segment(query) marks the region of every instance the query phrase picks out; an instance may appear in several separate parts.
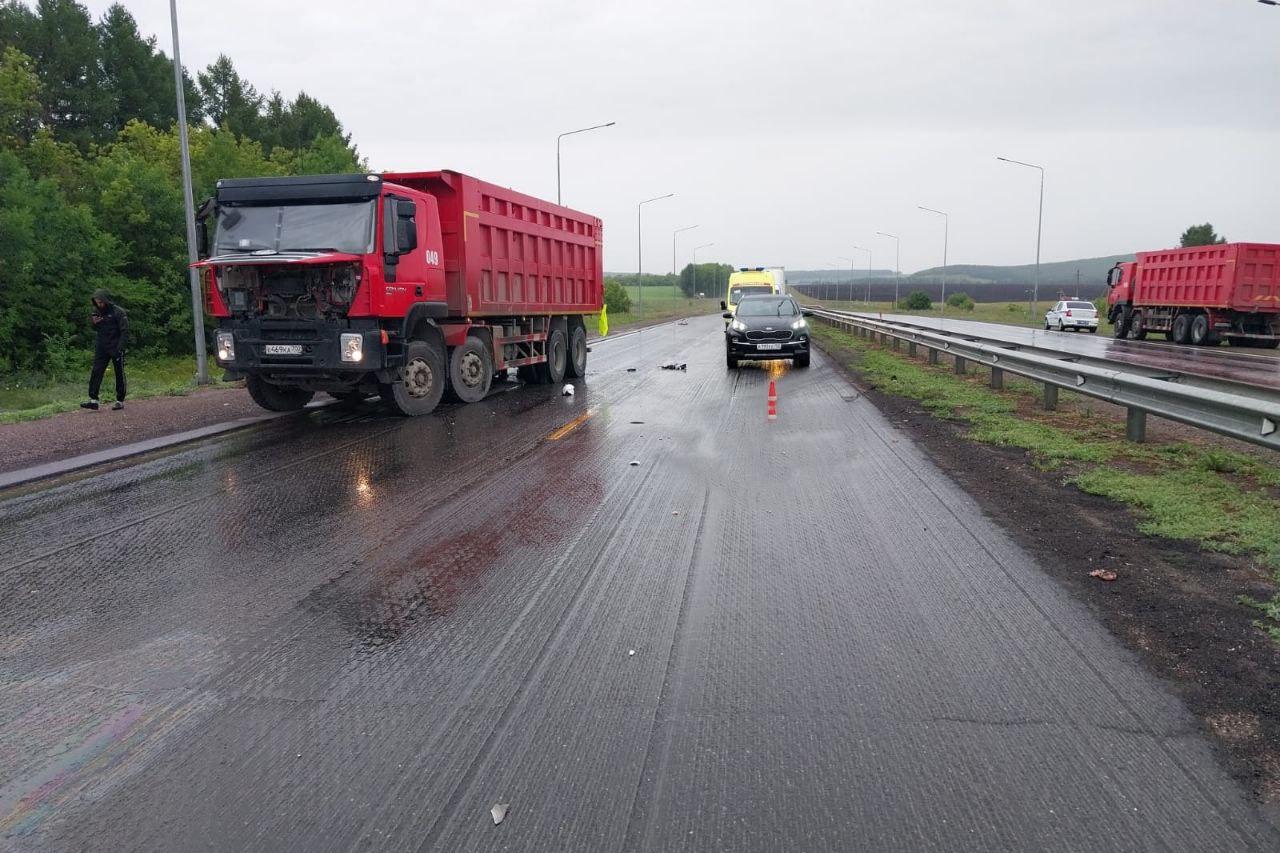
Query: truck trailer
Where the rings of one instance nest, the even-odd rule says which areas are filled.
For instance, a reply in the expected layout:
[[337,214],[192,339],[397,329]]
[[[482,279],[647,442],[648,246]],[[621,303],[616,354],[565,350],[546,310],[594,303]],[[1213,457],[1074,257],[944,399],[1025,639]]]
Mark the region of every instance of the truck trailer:
[[1118,263],[1109,271],[1107,280],[1109,316],[1116,338],[1144,339],[1150,332],[1159,332],[1178,344],[1213,345],[1224,339],[1231,345],[1273,348],[1280,346],[1280,244],[1232,243],[1137,253],[1135,261]]
[[207,309],[216,320],[216,360],[233,377],[244,377],[251,397],[264,408],[282,412],[303,407],[320,391],[343,400],[378,394],[402,415],[431,413],[446,392],[465,403],[484,399],[494,378],[515,367],[524,381],[547,384],[585,375],[587,356],[586,316],[600,311],[603,303],[603,223],[596,217],[450,171],[225,179],[201,209],[199,233]]

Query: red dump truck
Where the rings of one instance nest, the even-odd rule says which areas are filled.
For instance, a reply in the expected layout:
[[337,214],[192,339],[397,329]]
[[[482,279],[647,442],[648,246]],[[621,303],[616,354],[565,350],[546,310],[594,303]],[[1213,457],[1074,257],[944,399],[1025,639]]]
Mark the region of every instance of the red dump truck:
[[344,399],[380,394],[397,411],[408,416],[431,413],[446,392],[467,403],[483,399],[495,377],[514,367],[527,382],[550,383],[585,375],[587,354],[585,316],[601,311],[603,296],[602,224],[599,218],[450,171],[222,180],[202,209],[198,230],[208,311],[217,319],[216,360],[233,376],[243,376],[255,402],[276,412],[299,409],[319,391]]
[[1107,274],[1109,318],[1113,324],[1115,337],[1141,340],[1152,332],[1163,332],[1169,340],[1182,344],[1213,345],[1224,339],[1232,345],[1274,348],[1280,345],[1280,244],[1234,243],[1137,253],[1135,262],[1118,263]]

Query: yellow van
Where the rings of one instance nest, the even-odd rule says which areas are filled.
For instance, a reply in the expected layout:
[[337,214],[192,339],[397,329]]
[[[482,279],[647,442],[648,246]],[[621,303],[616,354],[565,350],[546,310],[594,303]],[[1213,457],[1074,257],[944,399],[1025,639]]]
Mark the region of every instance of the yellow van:
[[775,270],[762,268],[748,269],[744,268],[730,274],[726,296],[721,305],[722,311],[733,311],[743,295],[767,295],[779,293],[778,278]]

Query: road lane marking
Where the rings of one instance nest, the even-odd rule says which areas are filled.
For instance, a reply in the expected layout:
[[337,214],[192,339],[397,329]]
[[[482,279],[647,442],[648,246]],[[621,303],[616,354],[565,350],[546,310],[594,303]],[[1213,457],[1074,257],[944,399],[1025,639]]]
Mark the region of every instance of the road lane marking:
[[594,416],[595,410],[588,410],[563,426],[555,430],[547,436],[547,440],[552,441],[557,441],[563,438]]

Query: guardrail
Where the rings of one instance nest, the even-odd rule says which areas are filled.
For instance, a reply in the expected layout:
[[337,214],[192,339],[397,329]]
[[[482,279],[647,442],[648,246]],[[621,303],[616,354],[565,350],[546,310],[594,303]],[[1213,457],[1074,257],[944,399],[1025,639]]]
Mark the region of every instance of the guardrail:
[[1126,438],[1138,442],[1145,440],[1147,414],[1154,415],[1280,451],[1280,401],[1273,392],[1264,389],[1071,354],[1058,355],[1016,344],[986,341],[967,335],[952,335],[826,309],[813,308],[815,317],[866,338],[888,342],[897,350],[906,342],[909,355],[915,356],[921,346],[927,350],[930,363],[938,364],[941,353],[951,357],[956,373],[965,374],[970,363],[989,368],[991,388],[1001,388],[1006,371],[1044,384],[1044,408],[1051,410],[1057,407],[1058,392],[1061,388],[1126,407]]

